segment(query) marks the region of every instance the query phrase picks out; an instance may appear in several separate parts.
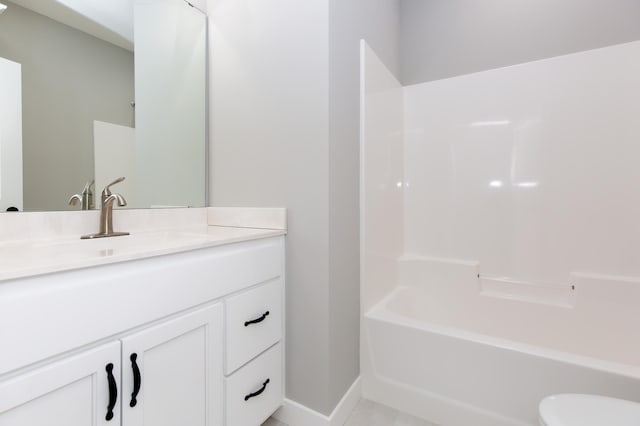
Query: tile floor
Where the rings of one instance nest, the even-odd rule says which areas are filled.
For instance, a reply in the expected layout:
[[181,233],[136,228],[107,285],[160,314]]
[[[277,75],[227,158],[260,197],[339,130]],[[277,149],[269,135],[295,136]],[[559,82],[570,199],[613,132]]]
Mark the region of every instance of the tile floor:
[[[348,419],[345,426],[436,426],[434,424],[397,411],[393,409],[368,400],[360,400]],[[270,418],[261,426],[289,426],[275,419]]]

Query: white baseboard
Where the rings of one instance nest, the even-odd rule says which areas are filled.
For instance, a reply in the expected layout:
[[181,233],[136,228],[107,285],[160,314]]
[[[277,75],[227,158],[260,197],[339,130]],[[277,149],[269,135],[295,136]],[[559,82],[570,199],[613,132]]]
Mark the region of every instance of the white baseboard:
[[330,416],[326,416],[292,400],[285,399],[283,405],[273,416],[280,421],[285,423],[290,426],[342,426],[346,421],[358,402],[361,396],[361,381],[359,376],[347,391],[334,409]]
[[[334,409],[330,416],[328,425],[333,426],[343,426],[361,398],[362,390],[361,380],[359,376],[347,391]],[[290,426],[296,426],[295,424]]]

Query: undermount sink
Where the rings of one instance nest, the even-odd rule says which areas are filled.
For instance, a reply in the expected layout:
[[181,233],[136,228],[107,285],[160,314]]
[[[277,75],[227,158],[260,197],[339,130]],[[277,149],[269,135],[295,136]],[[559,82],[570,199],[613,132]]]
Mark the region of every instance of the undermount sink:
[[[67,269],[72,266],[81,267],[85,265],[106,263],[110,259],[125,260],[156,255],[204,246],[210,238],[206,233],[171,231],[157,231],[135,233],[125,236],[95,239],[87,239],[81,240],[78,236],[43,240],[15,242],[0,245],[0,271],[5,272],[9,275],[14,271],[27,270],[35,273],[48,272]],[[0,279],[4,278],[0,272]]]
[[66,235],[62,237],[13,241],[0,243],[0,283],[5,280],[87,267],[164,255],[254,239],[258,236],[263,237],[283,234],[278,230],[273,230],[193,225],[176,229],[133,232],[129,235],[94,239],[80,239],[80,235]]
[[41,241],[33,243],[32,247],[36,249],[40,248],[45,249],[59,248],[62,250],[84,251],[107,250],[113,250],[134,251],[142,248],[146,249],[156,247],[172,247],[179,245],[206,242],[207,236],[202,234],[171,231],[160,231],[158,232],[146,232],[136,233],[124,236],[94,239],[89,239],[81,240],[76,238],[72,239]]

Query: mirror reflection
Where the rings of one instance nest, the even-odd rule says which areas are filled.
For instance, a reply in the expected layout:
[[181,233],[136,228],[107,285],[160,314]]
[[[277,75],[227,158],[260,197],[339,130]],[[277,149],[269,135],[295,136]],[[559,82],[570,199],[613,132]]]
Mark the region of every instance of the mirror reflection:
[[0,14],[0,212],[13,207],[21,211],[99,209],[101,188],[122,176],[127,178],[113,189],[125,197],[130,208],[205,206],[206,16],[183,0],[112,0],[98,3],[85,0],[0,0],[6,7]]

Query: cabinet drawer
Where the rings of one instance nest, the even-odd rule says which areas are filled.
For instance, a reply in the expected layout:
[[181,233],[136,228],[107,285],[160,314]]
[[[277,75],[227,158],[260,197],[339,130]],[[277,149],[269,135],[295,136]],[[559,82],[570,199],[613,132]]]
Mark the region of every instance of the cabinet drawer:
[[249,291],[230,298],[225,301],[226,315],[226,354],[225,373],[229,375],[254,357],[280,340],[282,335],[282,288],[280,279],[262,285]]
[[278,343],[263,354],[242,368],[226,379],[226,426],[259,426],[281,405],[283,396],[282,383],[282,345]]

